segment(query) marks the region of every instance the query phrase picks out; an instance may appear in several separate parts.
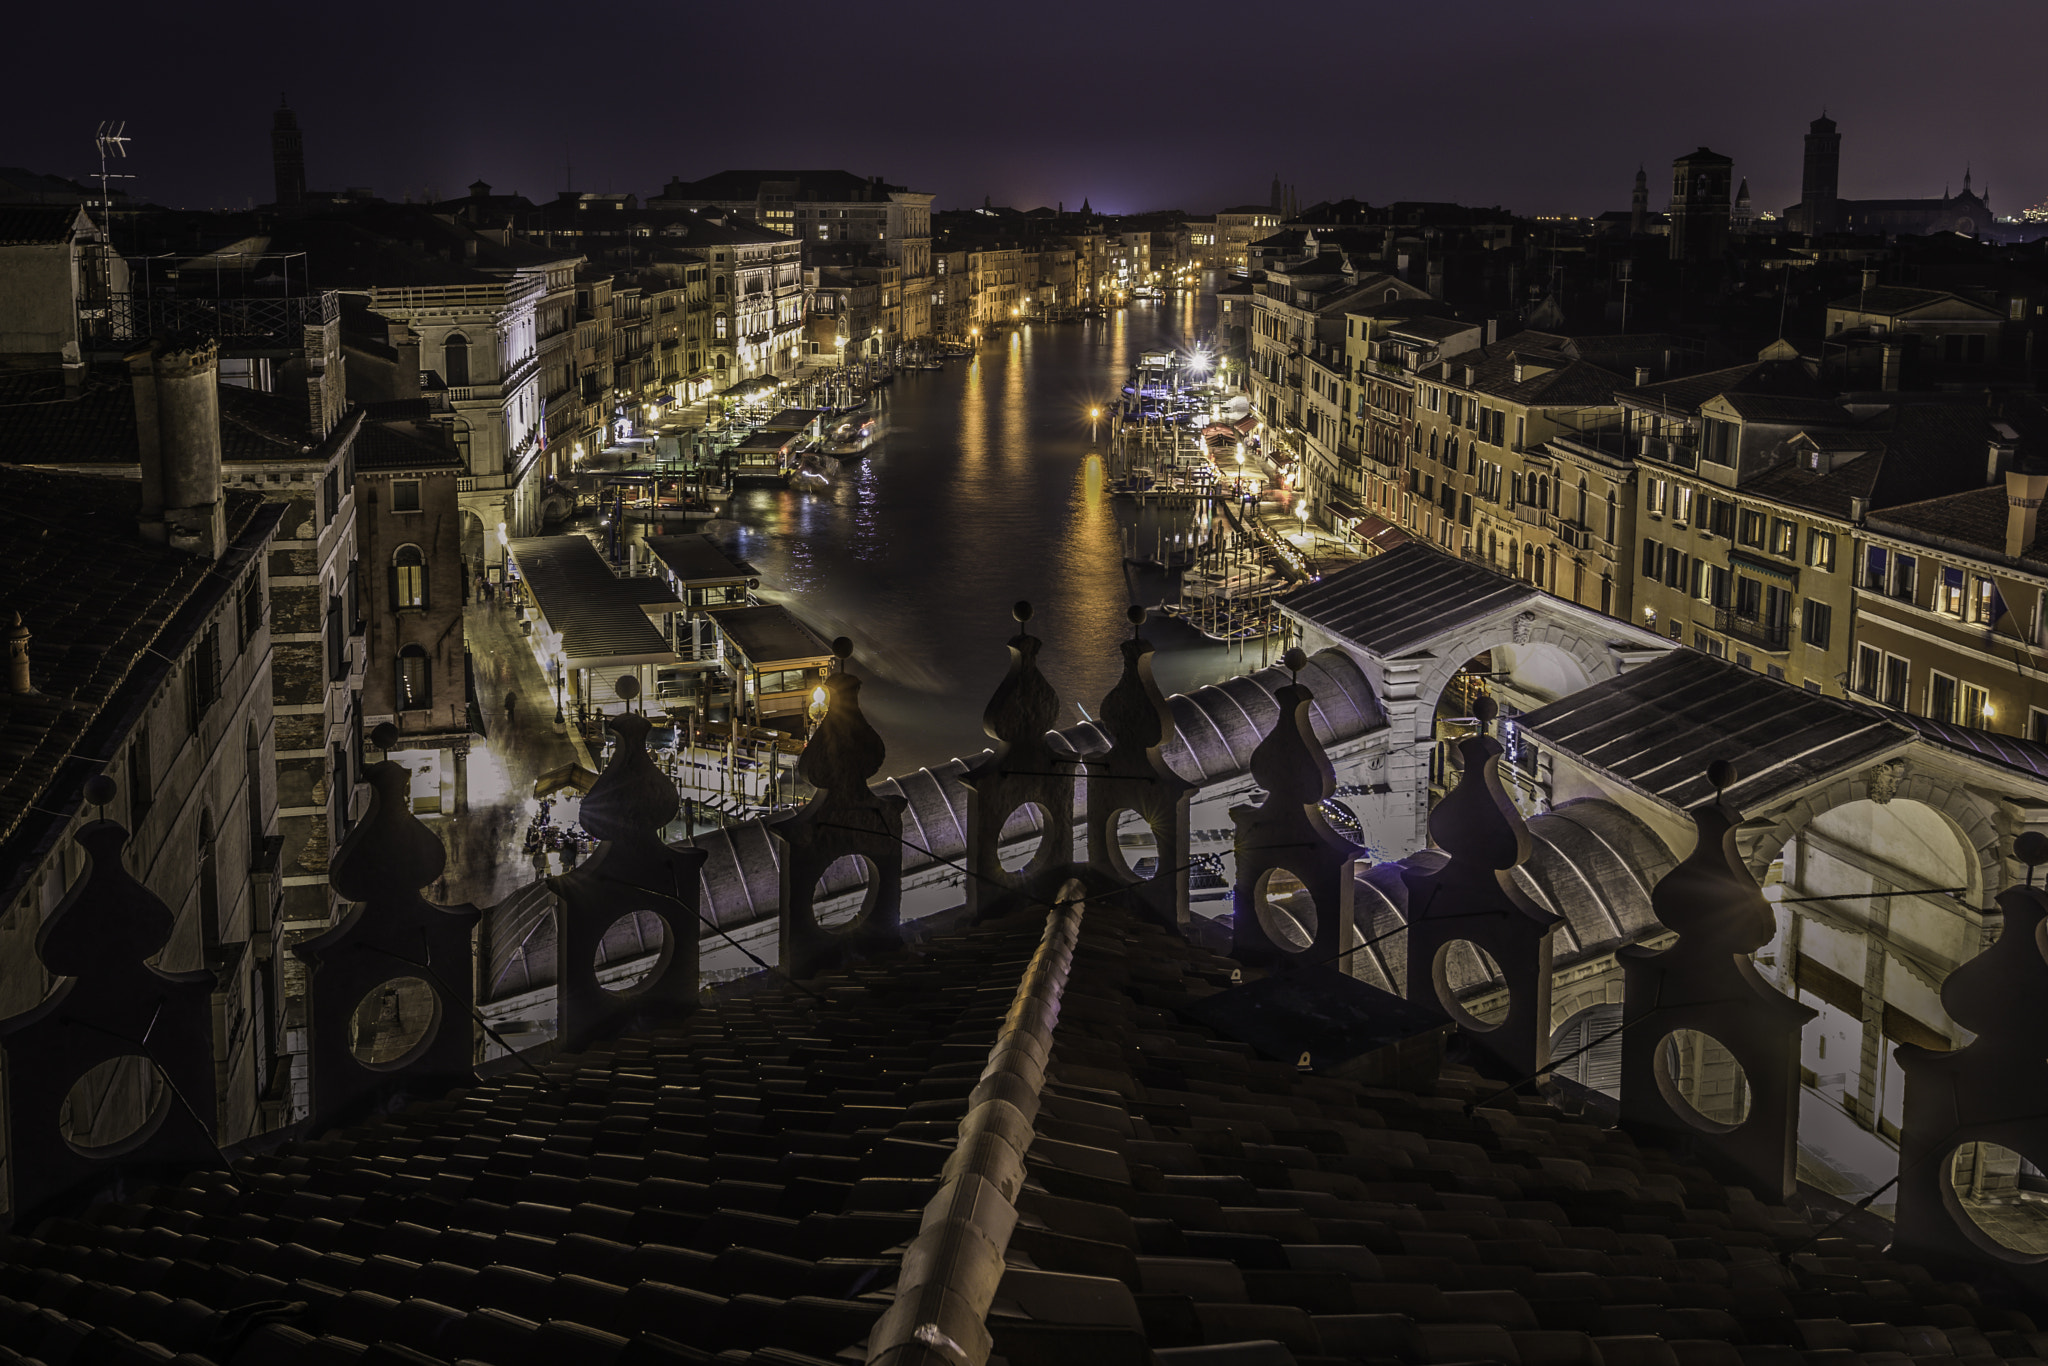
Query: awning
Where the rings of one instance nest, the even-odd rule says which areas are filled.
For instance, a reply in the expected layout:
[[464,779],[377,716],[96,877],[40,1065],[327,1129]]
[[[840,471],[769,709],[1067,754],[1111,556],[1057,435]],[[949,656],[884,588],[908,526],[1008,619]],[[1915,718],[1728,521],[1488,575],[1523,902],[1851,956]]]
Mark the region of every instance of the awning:
[[573,669],[671,663],[676,656],[661,630],[654,627],[649,614],[675,612],[682,604],[664,581],[652,576],[618,577],[587,538],[567,534],[559,537],[513,538],[507,546],[539,617],[558,634],[563,667]]
[[579,794],[588,794],[599,776],[573,762],[542,773],[535,779],[533,796],[537,799],[549,797],[560,791],[573,788]]
[[1378,552],[1390,550],[1412,539],[1409,534],[1397,526],[1375,515],[1367,513],[1358,517],[1356,530],[1361,540],[1370,545]]
[[1798,582],[1797,570],[1732,549],[1729,553],[1731,568],[1795,588]]

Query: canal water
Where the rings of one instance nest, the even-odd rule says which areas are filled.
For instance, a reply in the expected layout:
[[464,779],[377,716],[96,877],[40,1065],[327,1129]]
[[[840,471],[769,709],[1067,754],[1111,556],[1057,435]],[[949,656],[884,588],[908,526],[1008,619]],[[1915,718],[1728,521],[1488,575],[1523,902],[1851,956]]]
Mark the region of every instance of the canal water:
[[[1159,571],[1125,564],[1127,534],[1149,555],[1161,539],[1205,535],[1207,514],[1141,509],[1107,490],[1107,422],[1092,443],[1087,410],[1114,401],[1131,364],[1142,350],[1185,346],[1213,326],[1214,300],[1183,296],[1115,311],[1107,320],[1019,328],[938,371],[903,372],[885,389],[889,434],[862,462],[846,461],[830,491],[743,490],[713,534],[762,573],[762,600],[783,603],[826,638],[851,637],[864,710],[889,746],[884,773],[904,773],[987,748],[981,712],[1007,667],[1014,601],[1030,600],[1042,667],[1064,702],[1062,725],[1093,715],[1119,675],[1129,605],[1173,600],[1175,583]],[[1166,692],[1184,691],[1260,665],[1256,641],[1248,658],[1156,613],[1146,628],[1157,649],[1154,672]]]

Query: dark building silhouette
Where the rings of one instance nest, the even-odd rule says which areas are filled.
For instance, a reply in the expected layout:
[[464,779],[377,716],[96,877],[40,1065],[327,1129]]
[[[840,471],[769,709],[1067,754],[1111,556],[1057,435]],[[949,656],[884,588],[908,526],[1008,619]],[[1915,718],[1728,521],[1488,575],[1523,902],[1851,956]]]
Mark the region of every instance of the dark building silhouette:
[[1675,161],[1671,209],[1670,259],[1696,262],[1718,260],[1724,253],[1730,224],[1732,160],[1703,147]]
[[1839,223],[1838,185],[1841,140],[1835,123],[1824,114],[1812,122],[1805,140],[1800,204],[1788,211],[1794,230],[1809,233],[1823,233],[1837,230]]
[[1967,169],[1961,193],[1924,198],[1868,200],[1854,200],[1839,198],[1839,170],[1841,139],[1835,123],[1824,115],[1813,121],[1806,136],[1801,201],[1785,211],[1788,224],[1795,231],[1811,234],[1842,232],[1876,235],[1930,235],[1946,231],[1974,235],[1991,230],[1995,220],[1987,194],[1974,192]]
[[1648,194],[1646,172],[1644,168],[1639,165],[1633,190],[1630,223],[1630,236],[1641,236],[1646,229],[1648,217]]
[[280,107],[273,113],[272,141],[275,201],[280,208],[296,207],[304,200],[306,186],[305,165],[302,140],[295,113],[281,97]]

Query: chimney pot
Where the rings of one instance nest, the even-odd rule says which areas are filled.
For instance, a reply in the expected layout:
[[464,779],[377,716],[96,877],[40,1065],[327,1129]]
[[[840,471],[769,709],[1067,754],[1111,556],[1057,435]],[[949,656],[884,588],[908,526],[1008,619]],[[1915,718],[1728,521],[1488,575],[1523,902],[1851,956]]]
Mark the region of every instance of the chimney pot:
[[137,420],[138,457],[142,484],[141,530],[145,538],[214,559],[225,547],[224,510],[220,487],[221,454],[217,343],[177,344],[159,340],[128,354]]
[[1651,381],[1651,371],[1649,366],[1638,366],[1634,368],[1635,384],[1639,387],[1648,385]]
[[9,690],[12,695],[27,696],[35,694],[31,676],[29,653],[30,634],[23,621],[21,614],[17,611],[13,615],[11,628],[8,634]]

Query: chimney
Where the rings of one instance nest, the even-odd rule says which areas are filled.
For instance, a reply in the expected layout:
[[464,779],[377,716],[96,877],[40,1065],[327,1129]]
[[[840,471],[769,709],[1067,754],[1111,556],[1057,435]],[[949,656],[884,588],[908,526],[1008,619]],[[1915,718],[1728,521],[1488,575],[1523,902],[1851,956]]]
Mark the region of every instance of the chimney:
[[2005,474],[2008,509],[2004,552],[2008,558],[2017,558],[2033,544],[2038,532],[2039,513],[2044,497],[2048,492],[2048,474],[2032,473],[2008,470]]
[[31,677],[29,653],[30,633],[24,624],[20,612],[13,613],[12,627],[8,635],[9,692],[17,696],[35,696]]
[[1639,387],[1647,386],[1651,381],[1651,372],[1649,367],[1640,365],[1634,368],[1635,384]]
[[1903,355],[1903,346],[1897,338],[1888,337],[1881,343],[1881,362],[1880,389],[1888,393],[1900,390]]
[[2013,444],[1994,437],[1988,442],[1987,463],[1987,484],[1996,485],[2011,468],[2013,453]]
[[1862,290],[1867,291],[1877,288],[1879,284],[1879,270],[1875,268],[1865,268],[1862,272]]
[[1463,383],[1465,387],[1471,387],[1474,383],[1476,376],[1476,367],[1467,363],[1463,368]]
[[1485,345],[1492,346],[1498,339],[1498,318],[1490,318],[1486,320],[1484,332]]
[[225,550],[224,506],[220,488],[221,456],[217,343],[209,340],[187,345],[156,340],[126,356],[133,385],[142,490],[140,528],[144,539],[215,559]]
[[1853,524],[1861,525],[1867,516],[1869,509],[1869,499],[1864,496],[1851,496],[1850,501],[1850,519]]
[[1513,378],[1515,383],[1521,383],[1524,379],[1524,363],[1521,357],[1517,356],[1513,362]]

